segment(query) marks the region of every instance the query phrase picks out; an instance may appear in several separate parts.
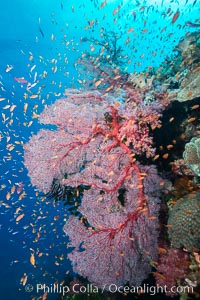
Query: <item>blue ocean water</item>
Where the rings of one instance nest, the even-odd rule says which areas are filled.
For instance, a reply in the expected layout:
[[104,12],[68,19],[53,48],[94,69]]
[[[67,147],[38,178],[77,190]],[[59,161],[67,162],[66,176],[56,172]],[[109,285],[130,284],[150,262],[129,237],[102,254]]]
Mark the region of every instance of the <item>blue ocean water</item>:
[[[123,54],[129,58],[129,63],[122,67],[128,72],[143,71],[147,66],[160,67],[166,58],[174,55],[173,48],[187,31],[193,32],[194,28],[186,26],[186,22],[194,22],[199,18],[200,10],[200,1],[191,0],[151,1],[131,1],[97,0],[79,1],[63,0],[39,1],[9,0],[1,1],[0,20],[0,103],[1,110],[0,139],[0,238],[1,243],[0,254],[1,261],[0,266],[1,279],[0,284],[0,299],[12,300],[17,299],[24,300],[39,296],[34,289],[31,293],[25,291],[24,285],[19,281],[27,275],[27,284],[31,284],[35,288],[37,283],[51,284],[63,280],[67,271],[71,272],[70,262],[67,258],[67,239],[62,229],[68,214],[67,209],[60,202],[53,206],[51,200],[46,200],[43,195],[32,187],[26,169],[23,164],[23,144],[27,142],[32,134],[38,131],[40,126],[37,121],[37,116],[43,109],[45,104],[50,104],[62,96],[66,88],[80,87],[81,85],[76,68],[76,61],[85,50],[91,50],[91,42],[83,42],[84,37],[90,40],[99,38],[101,30],[105,30],[119,34],[119,44],[123,50]],[[36,268],[30,262],[31,253],[34,253],[36,260]],[[172,19],[177,11],[181,12],[178,18],[173,24]],[[56,299],[57,295],[50,294],[47,299]],[[16,217],[23,214],[22,218],[17,222]],[[94,52],[100,51],[97,47]],[[27,91],[27,82],[30,88]]]

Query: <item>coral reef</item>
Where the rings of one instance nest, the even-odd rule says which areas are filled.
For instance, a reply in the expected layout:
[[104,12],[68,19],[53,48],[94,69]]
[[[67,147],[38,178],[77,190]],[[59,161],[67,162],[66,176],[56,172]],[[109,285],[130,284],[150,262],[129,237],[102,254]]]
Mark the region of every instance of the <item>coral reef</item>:
[[187,74],[184,78],[184,80],[182,83],[182,87],[178,90],[177,95],[177,100],[181,102],[187,101],[196,98],[200,97],[200,72],[199,74],[200,68],[200,64],[198,68],[199,69],[195,69]]
[[163,89],[171,90],[175,92],[174,96],[174,100],[179,100],[177,101],[183,102],[194,99],[200,97],[200,49],[200,31],[191,33],[187,33],[174,49],[175,52],[178,52],[172,60],[168,58],[163,65],[158,71],[156,76],[159,82],[161,82]]
[[[177,295],[169,289],[186,283],[198,286],[199,282],[200,214],[200,194],[198,190],[198,184],[193,182],[194,177],[200,176],[200,152],[199,121],[200,74],[200,33],[187,34],[174,50],[178,53],[170,63],[165,62],[165,66],[156,71],[152,69],[147,72],[128,74],[122,66],[127,57],[122,57],[122,49],[117,46],[118,36],[111,32],[107,32],[103,39],[83,38],[83,42],[92,42],[92,47],[102,47],[102,53],[93,55],[87,53],[77,60],[76,67],[81,69],[84,78],[78,80],[87,90],[68,89],[65,93],[66,98],[58,100],[52,105],[47,106],[39,118],[40,123],[48,125],[48,129],[42,129],[24,145],[26,166],[33,185],[56,201],[64,200],[64,204],[71,205],[70,215],[64,227],[64,231],[69,237],[72,250],[68,256],[71,260],[74,271],[99,287],[106,290],[110,284],[123,285],[127,284],[138,286],[147,278],[153,267],[158,269],[154,273],[158,284],[168,286],[167,296]],[[165,194],[165,207],[161,213],[165,214],[164,221],[160,222],[159,214],[161,199],[161,189]],[[167,249],[158,247],[159,230],[165,233],[164,244],[168,244]],[[170,183],[159,176],[156,166],[151,164],[156,163],[163,176],[170,169]],[[166,109],[170,103],[171,108],[176,101],[179,105],[175,105],[171,111]],[[164,249],[160,256],[158,261],[158,249]],[[181,104],[189,99],[189,104]],[[164,129],[158,133],[164,123]],[[164,186],[168,182],[167,191]],[[168,225],[166,219],[169,213]]]

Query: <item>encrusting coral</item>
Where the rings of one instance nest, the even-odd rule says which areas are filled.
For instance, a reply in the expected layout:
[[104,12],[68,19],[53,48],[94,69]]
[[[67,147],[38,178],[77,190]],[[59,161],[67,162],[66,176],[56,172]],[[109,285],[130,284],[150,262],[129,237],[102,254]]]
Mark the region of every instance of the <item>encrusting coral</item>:
[[177,248],[181,248],[183,247],[189,251],[193,251],[200,248],[200,192],[193,192],[176,201],[177,202],[169,213],[168,226],[169,227],[168,232],[172,247]]

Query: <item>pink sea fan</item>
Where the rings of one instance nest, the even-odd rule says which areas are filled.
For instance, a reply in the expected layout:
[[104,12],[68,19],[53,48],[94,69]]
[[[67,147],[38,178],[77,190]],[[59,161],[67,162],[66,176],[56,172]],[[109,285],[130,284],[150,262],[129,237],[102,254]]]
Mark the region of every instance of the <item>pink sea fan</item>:
[[[101,125],[101,130],[103,130],[107,127],[104,116],[105,111],[104,108],[97,105],[97,98],[98,94],[94,93],[92,98],[91,94],[87,94],[87,98],[90,103],[81,105],[72,104],[73,98],[73,93],[70,99],[64,99],[56,101],[54,105],[45,108],[39,119],[41,123],[56,125],[59,130],[51,130],[43,129],[39,131],[37,135],[32,136],[30,140],[24,147],[24,162],[28,169],[31,180],[33,185],[37,186],[38,189],[44,192],[49,192],[53,179],[56,178],[60,179],[64,178],[64,174],[78,173],[84,162],[94,160],[95,155],[94,150],[102,142],[103,138],[99,136],[94,139],[93,138],[98,130],[96,127]],[[81,101],[79,94],[75,96]],[[98,97],[98,101],[102,100]]]
[[[63,230],[70,236],[72,246],[76,247],[69,256],[71,260],[75,271],[100,287],[108,283],[139,285],[151,270],[151,261],[157,259],[158,215],[159,207],[160,179],[155,168],[151,166],[143,166],[136,162],[135,154],[144,154],[148,157],[154,154],[153,142],[149,134],[149,126],[158,126],[160,112],[152,107],[151,115],[151,105],[142,104],[135,108],[122,103],[118,107],[111,96],[109,104],[97,91],[81,93],[73,90],[67,93],[68,98],[59,100],[44,110],[40,117],[40,123],[56,125],[58,130],[40,130],[38,134],[33,136],[24,147],[25,151],[24,158],[33,185],[43,192],[49,192],[54,178],[63,186],[77,187],[82,184],[89,186],[90,190],[85,190],[79,212],[83,218],[79,220],[71,215]],[[88,227],[82,221],[87,220]]]
[[[84,196],[79,210],[89,223],[91,227],[88,228],[75,217],[71,216],[64,227],[64,230],[71,240],[71,246],[76,247],[69,256],[73,265],[74,271],[87,278],[91,282],[102,288],[106,286],[107,290],[110,284],[122,285],[127,284],[138,286],[147,276],[151,269],[151,261],[157,259],[157,251],[158,223],[157,218],[159,207],[159,203],[158,196],[160,188],[157,174],[153,171],[156,177],[151,179],[154,187],[154,196],[150,193],[145,195],[146,200],[140,198],[139,194],[137,174],[132,168],[130,177],[125,180],[121,186],[124,190],[124,205],[119,201],[118,197],[119,189],[112,192],[101,193],[98,189],[92,188],[84,193]],[[145,178],[144,186],[149,183]],[[147,171],[146,178],[149,176]]]
[[[39,119],[40,123],[56,125],[58,130],[40,130],[38,134],[33,136],[25,146],[24,162],[28,169],[33,185],[44,192],[49,192],[53,178],[63,180],[63,184],[73,185],[78,179],[80,183],[84,183],[84,177],[93,178],[94,183],[94,171],[99,173],[101,168],[103,169],[108,160],[116,159],[120,161],[120,156],[125,155],[128,161],[124,169],[127,169],[130,162],[130,154],[144,154],[148,157],[154,154],[153,142],[149,134],[148,124],[152,125],[159,121],[159,114],[156,118],[156,113],[150,114],[151,110],[149,106],[144,106],[143,110],[140,108],[133,110],[125,106],[119,109],[119,114],[116,109],[105,102],[103,97],[98,92],[72,93],[68,93],[68,99],[57,100],[54,104],[45,108]],[[64,180],[66,173],[68,176],[68,180]],[[85,170],[80,172],[83,165]],[[112,162],[109,167],[112,169]],[[131,146],[134,150],[129,150]],[[104,177],[106,173],[104,170]]]

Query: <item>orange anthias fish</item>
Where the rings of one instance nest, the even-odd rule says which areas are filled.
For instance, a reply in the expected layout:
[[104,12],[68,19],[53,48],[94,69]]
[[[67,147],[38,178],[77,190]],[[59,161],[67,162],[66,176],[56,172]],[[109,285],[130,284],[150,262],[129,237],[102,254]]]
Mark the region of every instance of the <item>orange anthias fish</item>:
[[34,253],[31,253],[30,260],[30,262],[35,268],[36,266],[35,260]]
[[174,24],[178,18],[180,14],[180,13],[179,9],[174,15],[172,19],[172,24]]
[[103,8],[107,3],[107,1],[105,0],[106,1],[102,2],[99,8]]
[[25,215],[26,214],[19,214],[21,215],[17,216],[16,221],[17,222],[21,220]]

